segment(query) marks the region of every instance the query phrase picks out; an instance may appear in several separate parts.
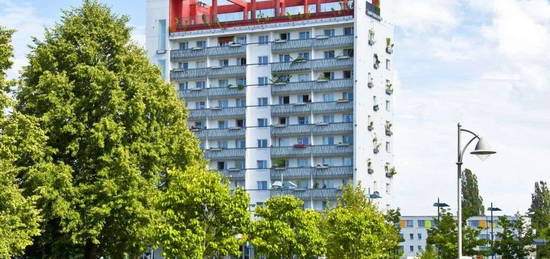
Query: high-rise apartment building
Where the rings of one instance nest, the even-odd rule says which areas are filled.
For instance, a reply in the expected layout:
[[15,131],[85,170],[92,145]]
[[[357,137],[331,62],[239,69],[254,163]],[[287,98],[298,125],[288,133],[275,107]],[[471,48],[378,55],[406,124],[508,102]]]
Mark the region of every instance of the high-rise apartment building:
[[393,141],[392,133],[393,81],[392,61],[393,43],[393,26],[382,21],[379,1],[317,0],[280,0],[258,1],[229,0],[223,3],[213,0],[206,2],[195,0],[147,0],[147,13],[146,44],[150,60],[158,65],[166,79],[172,82],[189,110],[189,125],[199,138],[211,167],[231,178],[231,185],[244,187],[250,194],[252,207],[262,203],[270,197],[285,194],[292,194],[305,201],[304,207],[318,210],[334,205],[343,185],[360,183],[383,210],[391,205],[392,178],[395,174],[392,151]]

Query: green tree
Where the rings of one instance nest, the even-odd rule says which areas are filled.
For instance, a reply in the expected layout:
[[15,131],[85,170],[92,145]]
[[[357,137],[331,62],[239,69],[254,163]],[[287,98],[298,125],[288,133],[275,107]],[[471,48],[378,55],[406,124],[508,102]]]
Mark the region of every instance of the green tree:
[[17,92],[17,110],[24,114],[37,117],[47,138],[46,148],[53,150],[51,161],[63,168],[52,175],[39,171],[27,174],[29,189],[41,197],[38,202],[45,220],[43,228],[44,233],[27,252],[29,256],[37,258],[66,258],[75,254],[87,258],[109,257],[113,258],[136,257],[152,242],[153,228],[159,218],[158,199],[170,183],[167,178],[168,170],[185,170],[188,166],[204,164],[197,140],[188,129],[186,121],[187,114],[183,104],[176,96],[175,89],[161,78],[159,69],[150,64],[143,49],[131,43],[127,17],[113,14],[108,7],[93,1],[84,0],[82,7],[64,11],[60,22],[46,32],[42,41],[35,39],[29,58],[29,66],[25,67],[22,76],[23,84]]
[[269,198],[263,206],[256,208],[254,215],[260,219],[252,223],[252,230],[250,234],[250,239],[255,248],[257,254],[266,256],[270,259],[291,259],[295,256],[302,258],[307,258],[324,255],[326,251],[325,246],[325,239],[321,232],[321,215],[317,212],[307,209],[303,210],[303,201],[299,200],[293,196],[287,195]]
[[463,219],[464,223],[469,217],[476,216],[485,215],[485,210],[483,204],[483,200],[479,193],[477,177],[471,170],[465,169],[462,173],[462,203]]
[[[536,229],[537,237],[546,240],[550,240],[550,192],[546,182],[542,181],[535,183],[535,189],[532,195],[532,202],[528,212],[533,228]],[[536,254],[537,252],[537,258],[550,258],[550,246],[550,245],[537,247]]]
[[[398,208],[396,209],[390,209],[386,212],[385,217],[387,222],[393,225],[397,234],[399,234],[401,231],[400,219],[401,217],[400,209]],[[391,258],[399,258],[401,257],[403,253],[402,249],[399,248],[399,243],[405,241],[402,237],[399,236],[399,238],[398,242],[395,247],[391,248],[389,252],[392,256]]]
[[367,199],[361,186],[354,187],[350,185],[343,188],[342,195],[336,207],[328,211],[325,220],[324,230],[327,241],[327,258],[360,259],[364,259],[387,258],[393,255],[393,249],[397,246],[399,238],[399,234],[397,229],[392,223],[387,221],[383,214],[372,204]]
[[39,213],[35,206],[35,197],[26,197],[20,185],[21,181],[19,174],[28,167],[18,164],[29,156],[39,161],[41,152],[35,141],[40,141],[43,136],[36,126],[36,120],[13,111],[13,102],[8,93],[12,83],[7,80],[5,71],[11,67],[12,50],[11,43],[11,36],[13,31],[4,29],[0,25],[0,258],[7,258],[22,254],[23,250],[32,243],[32,237],[39,235],[39,224],[40,220]]
[[420,254],[418,255],[419,259],[437,259],[439,258],[437,253],[432,245],[427,245],[425,250]]
[[507,216],[499,217],[498,225],[503,229],[502,232],[496,234],[496,240],[493,248],[496,253],[502,256],[503,259],[507,259],[524,258],[534,251],[532,245],[534,236],[532,228],[526,224],[524,217],[517,213],[514,219],[510,221]]
[[[453,258],[457,257],[458,252],[457,239],[457,223],[453,215],[449,212],[443,209],[441,213],[441,218],[439,221],[436,217],[434,226],[428,230],[427,244],[438,248],[438,256],[442,259]],[[472,256],[478,254],[474,248],[488,244],[486,240],[478,239],[481,230],[469,227],[465,227],[463,230],[463,254]]]
[[221,258],[225,255],[237,256],[240,252],[238,247],[244,243],[244,238],[237,238],[247,232],[250,221],[248,196],[244,190],[240,188],[231,191],[228,183],[222,181],[222,176],[216,172],[212,172],[198,166],[193,166],[184,171],[169,171],[169,180],[170,184],[166,192],[161,198],[159,205],[162,217],[158,229],[158,245],[163,248],[164,254],[170,258]]

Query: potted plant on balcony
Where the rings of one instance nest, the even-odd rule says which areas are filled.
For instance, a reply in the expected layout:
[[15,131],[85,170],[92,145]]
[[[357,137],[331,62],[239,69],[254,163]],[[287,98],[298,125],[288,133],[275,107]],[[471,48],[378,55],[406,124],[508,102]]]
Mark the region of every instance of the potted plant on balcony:
[[382,144],[378,143],[378,139],[376,135],[373,138],[373,147],[374,147],[373,151],[376,155],[379,151],[379,149],[381,145]]
[[376,111],[374,112],[379,111],[379,104],[375,104],[373,107],[373,110]]
[[323,75],[320,75],[316,81],[316,82],[321,83],[328,82],[329,80],[329,78]]
[[373,129],[374,124],[373,121],[370,121],[368,124],[368,130],[370,131],[374,130]]
[[396,168],[395,167],[391,167],[386,173],[386,177],[390,178],[394,178],[392,177],[397,174]]
[[368,159],[367,164],[368,170],[368,174],[373,174],[374,172],[374,170],[370,167],[372,166],[372,162],[371,159]]
[[295,148],[304,148],[308,145],[307,144],[299,143],[297,143],[292,146]]
[[369,38],[368,43],[371,47],[372,46],[375,44],[375,40],[374,38],[375,34],[373,30],[371,29],[369,29]]
[[394,43],[391,42],[391,38],[386,38],[386,51],[388,54],[392,54],[393,52]]
[[278,158],[273,160],[273,166],[275,169],[276,170],[282,170],[286,169],[286,160],[283,158]]
[[391,95],[392,95],[393,91],[393,85],[391,83],[387,82],[386,87],[386,94]]
[[240,84],[237,85],[237,87],[239,90],[243,90],[246,86],[245,85],[240,83]]
[[375,54],[373,55],[374,61],[374,69],[378,69],[380,65],[380,61],[377,54]]
[[388,136],[392,136],[393,133],[391,129],[392,127],[392,123],[388,121],[387,123],[386,121],[385,130],[385,134]]
[[308,60],[303,57],[298,57],[294,59],[293,59],[291,63],[291,65],[293,65],[308,62],[306,61]]
[[374,87],[373,78],[371,77],[369,77],[368,82],[368,86],[369,88],[373,88]]

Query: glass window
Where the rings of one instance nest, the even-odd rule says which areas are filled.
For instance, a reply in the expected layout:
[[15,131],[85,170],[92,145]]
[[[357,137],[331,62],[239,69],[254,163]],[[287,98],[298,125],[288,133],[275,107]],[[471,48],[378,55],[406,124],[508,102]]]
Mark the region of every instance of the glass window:
[[302,52],[304,53],[300,53],[299,52],[298,57],[301,58],[308,60],[310,59],[310,53],[308,52]]
[[267,167],[267,160],[257,160],[257,168],[260,169],[266,169]]
[[159,25],[159,30],[158,35],[159,39],[158,46],[158,51],[161,52],[167,51],[166,50],[166,40],[167,24],[165,19],[163,19],[158,21]]
[[386,59],[386,68],[387,70],[391,70],[391,64],[389,59]]
[[244,140],[236,140],[235,142],[236,148],[243,149],[246,147],[246,141]]
[[246,103],[244,99],[239,99],[241,98],[237,99],[236,100],[236,107],[245,107]]
[[229,83],[229,81],[227,80],[219,80],[218,83],[218,87],[228,87]]
[[324,136],[323,139],[323,144],[326,145],[334,145],[334,136]]
[[188,49],[189,47],[189,43],[187,42],[180,42],[179,45],[179,49],[181,50]]
[[324,58],[327,59],[333,58],[335,57],[335,53],[334,50],[329,50],[331,51],[324,51]]
[[228,142],[226,141],[218,141],[217,143],[219,148],[227,149],[228,147]]
[[291,56],[287,54],[280,54],[279,57],[279,62],[290,62],[291,60]]
[[161,72],[161,74],[162,78],[166,78],[166,60],[162,59],[160,60],[158,60],[158,66]]
[[422,238],[422,234],[421,233],[417,233],[417,236],[420,241]]
[[425,228],[425,220],[418,220],[417,223],[419,228]]
[[237,119],[236,122],[236,126],[240,128],[246,127],[245,126],[245,120],[241,119]]
[[219,129],[223,129],[227,128],[227,121],[218,121],[218,127]]
[[305,39],[309,39],[310,37],[310,32],[308,31],[304,31],[306,32],[299,32],[299,39],[303,40]]
[[268,85],[268,78],[266,77],[258,77],[258,85],[262,86],[267,85]]
[[198,41],[196,42],[196,46],[200,48],[206,48],[206,41],[204,40],[200,41]]
[[343,160],[343,165],[346,166],[351,166],[353,165],[353,161],[351,157],[344,157]]
[[332,158],[323,158],[322,161],[323,161],[323,165],[329,166],[333,166],[335,163],[334,159]]
[[323,94],[323,101],[326,102],[333,102],[335,98],[334,99],[334,94],[330,93],[326,94]]
[[354,33],[353,31],[353,27],[345,27],[344,30],[344,35],[353,35]]
[[353,115],[351,114],[344,114],[343,117],[343,122],[353,122]]
[[205,68],[206,66],[206,62],[204,61],[197,61],[196,64],[196,68]]
[[301,138],[297,138],[297,143],[300,144],[308,145],[309,143],[309,137],[299,137]]
[[266,127],[268,126],[268,122],[267,118],[260,118],[256,121],[258,122],[258,127]]
[[188,89],[188,82],[181,82],[183,83],[179,83],[179,90],[180,92],[184,91]]
[[246,42],[246,37],[244,36],[240,36],[236,38],[236,43],[243,44],[243,45],[246,44],[247,40]]
[[269,36],[265,35],[261,35],[263,36],[259,36],[259,39],[258,37],[259,44],[268,44],[269,40]]
[[236,81],[237,85],[240,86],[238,85],[246,86],[246,79],[244,78],[237,78]]
[[323,115],[323,122],[326,123],[334,123],[334,115],[330,114],[331,115]]
[[257,186],[259,190],[267,190],[267,181],[257,181]]
[[186,62],[178,62],[178,68],[180,69],[187,70],[189,68],[189,64]]
[[228,106],[228,100],[218,100],[218,107],[221,108],[228,108],[229,104]]
[[258,62],[260,65],[264,65],[268,64],[268,56],[259,56],[258,58]]
[[219,66],[224,67],[230,66],[229,65],[229,60],[227,59],[221,59],[223,60],[219,60]]
[[260,148],[267,148],[268,144],[267,139],[258,139],[257,142],[257,147]]
[[324,35],[327,36],[331,37],[335,36],[335,30],[333,29],[325,29],[324,31]]
[[298,159],[297,163],[298,165],[298,167],[308,167],[310,166],[309,161],[308,159]]
[[238,58],[237,61],[237,65],[239,65],[243,66],[247,64],[246,59],[247,58],[241,57],[243,58]]
[[352,101],[353,99],[353,92],[345,92],[342,94],[342,98],[345,100],[347,100]]
[[307,117],[298,117],[298,124],[303,125],[309,124],[309,118]]
[[266,97],[260,97],[262,98],[258,98],[258,106],[267,106],[268,104],[268,98]]
[[352,71],[346,70],[348,71],[343,71],[343,79],[351,79],[352,77]]
[[353,144],[353,136],[343,136],[343,143],[348,144]]
[[235,162],[237,168],[241,169],[245,169],[245,161],[243,160],[239,160]]
[[386,100],[386,111],[391,111],[391,104],[389,100]]
[[414,223],[413,220],[407,220],[406,223],[406,227],[408,228],[412,228]]
[[195,105],[195,109],[205,109],[206,105],[204,101],[200,101],[202,102],[196,102]]
[[298,81],[301,82],[310,81],[310,75],[308,74],[299,74],[298,77]]
[[415,234],[411,233],[408,235],[410,236],[410,240],[414,240],[414,235]]

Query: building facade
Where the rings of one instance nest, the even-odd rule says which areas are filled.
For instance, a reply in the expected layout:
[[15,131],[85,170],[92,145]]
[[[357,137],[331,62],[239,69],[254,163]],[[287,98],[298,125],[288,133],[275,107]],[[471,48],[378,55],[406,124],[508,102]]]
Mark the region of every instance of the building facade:
[[208,3],[195,0],[147,0],[146,48],[151,61],[159,66],[164,77],[174,84],[189,110],[189,125],[200,140],[210,167],[218,170],[229,178],[233,187],[243,187],[251,194],[251,209],[271,197],[284,194],[292,194],[305,201],[304,207],[320,210],[334,205],[343,185],[361,183],[367,193],[377,197],[376,201],[382,210],[391,207],[392,180],[396,172],[393,166],[392,138],[393,74],[392,68],[393,38],[393,25],[384,22],[380,16],[380,4],[377,0],[360,2],[331,0],[287,0],[253,1],[230,0],[228,4],[218,5],[217,0],[212,0]]

